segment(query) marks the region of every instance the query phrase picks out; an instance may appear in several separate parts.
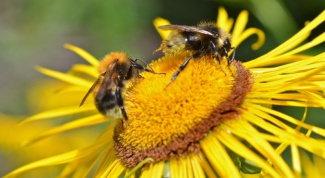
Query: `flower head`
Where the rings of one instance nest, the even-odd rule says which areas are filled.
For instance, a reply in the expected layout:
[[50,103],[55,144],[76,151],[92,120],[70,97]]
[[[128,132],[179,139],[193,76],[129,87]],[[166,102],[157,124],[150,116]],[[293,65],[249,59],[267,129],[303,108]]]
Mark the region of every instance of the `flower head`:
[[[166,72],[166,76],[158,75],[147,73],[142,74],[143,78],[135,84],[128,91],[125,105],[130,116],[127,127],[116,132],[116,140],[115,146],[117,153],[126,164],[133,167],[139,163],[145,158],[150,157],[156,161],[167,160],[172,153],[179,157],[185,154],[196,153],[200,152],[200,140],[204,138],[208,132],[218,126],[221,122],[231,118],[235,118],[240,114],[236,107],[243,102],[245,95],[251,90],[252,84],[251,74],[238,62],[233,62],[228,68],[226,57],[219,66],[217,60],[213,60],[209,57],[203,57],[190,63],[191,66],[187,69],[177,78],[177,82],[173,82],[168,88],[165,88],[170,81],[171,76],[180,64],[186,59],[188,55],[180,54],[172,57],[168,56],[160,59],[152,64],[152,68],[156,71]],[[130,157],[125,153],[131,153],[135,156]],[[190,75],[191,80],[188,80]]]
[[[98,113],[78,119],[48,131],[32,141],[70,129],[102,123],[109,122],[107,127],[94,143],[86,147],[32,163],[16,170],[9,175],[14,175],[26,170],[42,166],[68,163],[61,176],[78,175],[87,175],[96,167],[94,176],[111,177],[138,175],[145,177],[169,175],[173,177],[241,177],[241,173],[258,173],[275,177],[294,177],[296,172],[295,166],[291,169],[280,155],[289,145],[294,145],[325,159],[325,143],[310,137],[311,132],[325,137],[325,130],[305,123],[297,119],[273,109],[272,105],[300,107],[314,107],[325,108],[324,87],[325,52],[314,56],[303,55],[299,53],[325,41],[325,34],[320,35],[312,41],[297,47],[309,35],[310,31],[325,20],[325,11],[303,29],[282,45],[261,57],[244,63],[235,60],[228,65],[226,56],[220,59],[220,63],[212,56],[206,55],[196,60],[192,60],[177,78],[166,88],[176,70],[191,54],[185,50],[180,50],[172,54],[167,54],[160,59],[150,64],[154,71],[167,73],[164,75],[159,75],[142,71],[141,77],[130,83],[126,88],[124,95],[125,107],[129,118],[127,122],[122,122],[104,117]],[[38,68],[42,73],[54,77],[72,84],[65,92],[80,92],[82,97],[92,84],[92,82],[75,74],[78,72],[94,77],[98,76],[97,68],[99,63],[96,59],[81,49],[68,44],[67,47],[85,58],[93,66],[77,65],[67,74],[42,68]],[[253,45],[254,49],[258,48],[264,40],[263,32],[255,28],[244,30],[248,17],[247,11],[243,11],[239,16],[232,31],[232,44],[236,47],[245,39],[252,34],[256,34],[260,37],[258,42]],[[64,108],[45,112],[28,118],[25,122],[71,114],[94,111],[93,101],[88,101],[83,108]],[[229,32],[234,20],[228,19],[225,9],[220,8],[217,25]],[[155,22],[156,26],[162,25],[169,22],[158,18]],[[159,31],[165,40],[169,34],[165,31]],[[305,134],[300,132],[301,128],[309,131]],[[240,61],[240,55],[236,54],[236,59]],[[292,160],[296,158],[293,153]]]

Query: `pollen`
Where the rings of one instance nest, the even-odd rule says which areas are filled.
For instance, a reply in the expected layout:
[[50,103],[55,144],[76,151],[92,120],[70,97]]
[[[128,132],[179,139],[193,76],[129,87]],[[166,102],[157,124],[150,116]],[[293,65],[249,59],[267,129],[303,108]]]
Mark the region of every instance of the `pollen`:
[[226,119],[235,118],[238,114],[236,107],[243,102],[245,94],[250,91],[252,83],[252,79],[249,71],[244,68],[240,62],[234,61],[228,66],[227,59],[223,57],[220,64],[214,57],[204,56],[199,59],[193,59],[187,66],[169,86],[173,75],[187,58],[190,55],[185,52],[174,55],[168,55],[150,64],[154,71],[167,74],[156,74],[145,72],[140,73],[142,77],[135,81],[125,94],[125,105],[129,118],[128,122],[116,127],[114,139],[116,152],[123,162],[129,167],[133,167],[146,158],[150,157],[157,161],[165,160],[172,156],[178,157],[184,154],[194,153],[200,151],[199,142],[211,130],[215,128],[221,121]]

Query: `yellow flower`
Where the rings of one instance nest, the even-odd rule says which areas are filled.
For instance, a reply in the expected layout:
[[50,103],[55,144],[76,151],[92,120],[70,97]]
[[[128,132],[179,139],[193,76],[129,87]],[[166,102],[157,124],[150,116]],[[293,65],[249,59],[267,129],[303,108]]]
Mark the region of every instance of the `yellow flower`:
[[[308,124],[271,108],[272,105],[299,107],[307,108],[312,107],[325,108],[325,72],[325,53],[312,56],[300,54],[325,40],[325,32],[311,41],[299,46],[308,36],[312,30],[325,20],[325,10],[299,32],[281,45],[263,56],[244,63],[235,60],[228,67],[226,58],[221,58],[221,64],[209,56],[204,56],[197,60],[193,60],[171,85],[165,88],[170,81],[173,74],[189,55],[187,51],[180,51],[171,55],[167,55],[149,65],[156,71],[166,73],[166,75],[159,75],[145,72],[141,73],[142,78],[137,79],[128,86],[124,94],[125,107],[129,118],[127,123],[105,118],[95,110],[94,104],[89,98],[81,108],[76,105],[42,112],[26,119],[24,123],[42,119],[49,119],[70,115],[83,114],[83,117],[47,131],[29,142],[32,143],[42,138],[68,130],[96,124],[108,123],[101,135],[89,146],[28,164],[8,174],[7,177],[14,176],[33,168],[62,164],[67,164],[60,176],[84,177],[90,174],[96,177],[121,177],[125,176],[158,177],[241,177],[245,173],[258,173],[262,176],[281,177],[294,177],[300,174],[296,167],[290,168],[280,154],[289,146],[296,146],[325,159],[325,143],[310,137],[311,133],[325,137],[325,130]],[[98,60],[80,48],[70,45],[65,46],[86,59],[91,65],[75,65],[69,73],[63,73],[39,67],[40,72],[71,84],[71,86],[64,89],[61,93],[68,92],[79,93],[81,99],[99,75],[97,69],[99,65]],[[259,48],[264,40],[263,32],[255,28],[245,29],[249,14],[244,10],[237,19],[232,31],[232,45],[236,47],[251,34],[259,35],[259,41],[251,47],[255,49]],[[229,33],[234,21],[228,18],[225,10],[220,7],[217,24]],[[155,23],[156,27],[170,22],[159,18]],[[168,36],[168,32],[160,32],[164,40]],[[240,54],[236,54],[236,59],[240,61]],[[297,154],[292,154],[292,159],[295,160]],[[300,129],[308,130],[305,135]],[[62,98],[63,101],[70,98]]]
[[[29,162],[41,159],[52,155],[61,153],[67,150],[71,150],[86,144],[85,140],[75,139],[76,135],[81,135],[80,133],[76,134],[71,133],[63,138],[62,136],[57,135],[41,142],[36,144],[25,147],[21,145],[21,141],[25,140],[38,134],[38,133],[50,128],[51,127],[49,124],[41,123],[34,123],[27,126],[21,126],[17,125],[18,120],[23,118],[19,116],[15,116],[5,115],[0,113],[0,155],[2,162],[0,171],[0,175],[2,176],[9,171],[16,167],[21,166]],[[50,168],[43,169],[40,171],[30,171],[24,174],[24,176],[33,177],[53,177],[59,173],[60,169],[59,167],[52,167]],[[87,137],[87,134],[82,136]],[[61,145],[59,146],[52,146],[54,145]]]
[[299,166],[297,170],[301,170],[302,174],[302,175],[306,175],[303,177],[312,178],[319,178],[324,177],[325,173],[324,166],[325,168],[325,160],[319,156],[313,155],[312,160],[311,159],[307,153],[301,150],[300,149],[298,157],[301,159],[300,160],[296,162],[299,162],[295,164],[299,165],[297,166],[301,165],[301,169]]

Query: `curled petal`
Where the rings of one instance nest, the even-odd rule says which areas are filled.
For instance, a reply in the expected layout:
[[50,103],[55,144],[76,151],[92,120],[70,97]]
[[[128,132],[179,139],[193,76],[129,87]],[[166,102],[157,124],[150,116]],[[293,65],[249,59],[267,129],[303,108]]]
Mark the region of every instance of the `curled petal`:
[[238,46],[239,44],[250,36],[254,35],[255,33],[258,37],[258,40],[254,43],[252,44],[251,48],[255,50],[259,49],[264,43],[265,41],[265,35],[263,31],[259,29],[255,28],[250,28],[246,30],[239,36],[241,37],[237,37],[239,38],[233,42],[234,47],[235,46]]
[[237,46],[243,41],[250,36],[254,34],[255,34],[259,37],[258,38],[257,42],[252,45],[252,48],[255,50],[261,47],[264,43],[265,39],[265,35],[263,31],[259,29],[255,28],[250,28],[245,30],[246,25],[248,20],[248,13],[245,9],[245,11],[243,11],[239,14],[235,24],[234,29],[232,33],[232,44],[235,46]]
[[292,55],[299,52],[309,49],[320,43],[325,41],[325,37],[324,33],[315,38],[314,40],[310,42],[305,45],[295,48],[297,46],[303,42],[310,35],[311,31],[325,21],[325,9],[321,14],[317,16],[314,20],[309,23],[301,30],[292,37],[271,51],[264,55],[255,59],[249,61],[249,62],[245,63],[245,66],[249,68],[258,67],[269,65],[273,65],[278,64],[276,58],[281,56],[282,58],[285,56]]

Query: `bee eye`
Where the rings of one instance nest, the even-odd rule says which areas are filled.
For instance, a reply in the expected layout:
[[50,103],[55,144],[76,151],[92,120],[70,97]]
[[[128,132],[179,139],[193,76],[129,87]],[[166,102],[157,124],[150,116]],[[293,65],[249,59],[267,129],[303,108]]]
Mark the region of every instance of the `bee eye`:
[[166,48],[170,48],[174,46],[173,41],[168,41],[170,40],[166,41],[164,45],[165,45]]
[[170,48],[174,45],[168,43],[167,46],[169,48]]

